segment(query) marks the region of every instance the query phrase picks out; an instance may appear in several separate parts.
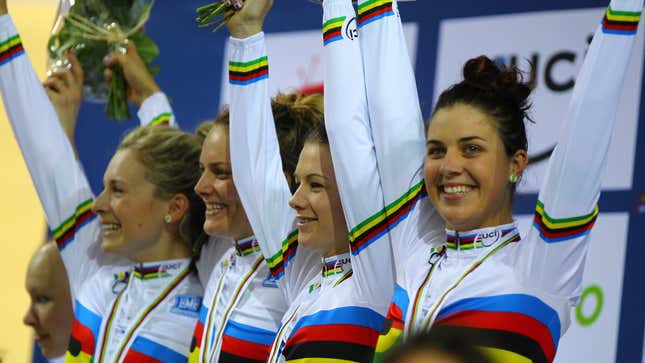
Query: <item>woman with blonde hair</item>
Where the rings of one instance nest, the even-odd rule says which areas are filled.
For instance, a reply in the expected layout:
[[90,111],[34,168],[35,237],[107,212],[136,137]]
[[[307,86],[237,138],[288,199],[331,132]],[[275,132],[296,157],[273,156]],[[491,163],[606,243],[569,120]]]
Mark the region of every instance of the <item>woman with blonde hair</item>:
[[69,362],[106,361],[124,362],[151,359],[164,362],[187,361],[191,332],[197,319],[203,291],[195,272],[193,261],[193,245],[201,239],[204,207],[192,189],[199,176],[198,160],[200,145],[196,137],[173,128],[146,127],[135,130],[123,138],[104,175],[104,190],[95,198],[53,109],[24,52],[20,38],[7,12],[5,0],[0,1],[0,87],[9,117],[66,267],[75,304],[71,341],[66,355]]

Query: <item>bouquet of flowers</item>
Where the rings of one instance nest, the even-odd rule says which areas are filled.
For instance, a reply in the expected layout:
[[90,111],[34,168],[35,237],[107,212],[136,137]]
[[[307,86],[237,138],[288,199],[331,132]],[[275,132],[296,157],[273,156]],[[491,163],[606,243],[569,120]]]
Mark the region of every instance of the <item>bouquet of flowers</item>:
[[227,2],[222,0],[199,7],[197,10],[198,15],[196,19],[200,28],[204,28],[213,27],[213,32],[215,32],[225,25],[228,20],[232,15],[231,11],[237,10],[234,6],[227,4]]
[[126,53],[129,41],[134,43],[140,56],[154,75],[158,70],[149,65],[159,54],[159,50],[154,41],[140,31],[148,18],[153,4],[152,0],[76,0],[62,20],[57,21],[48,44],[48,48],[53,72],[70,66],[64,54],[69,50],[74,51],[84,69],[84,94],[87,99],[100,102],[106,102],[106,112],[111,119],[123,120],[130,118],[130,114],[127,101],[128,86],[120,67],[114,67],[111,84],[105,85],[103,58],[115,50]]

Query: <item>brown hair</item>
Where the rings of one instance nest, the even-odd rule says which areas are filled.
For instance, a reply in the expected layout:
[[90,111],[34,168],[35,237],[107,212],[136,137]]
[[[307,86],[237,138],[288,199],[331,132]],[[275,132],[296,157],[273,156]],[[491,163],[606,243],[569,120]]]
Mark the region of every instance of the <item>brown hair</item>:
[[203,231],[205,205],[194,191],[194,187],[200,178],[199,161],[201,146],[198,136],[189,134],[175,128],[154,126],[139,127],[127,135],[119,145],[118,150],[128,149],[135,150],[145,169],[144,178],[155,186],[155,196],[161,199],[167,199],[176,194],[184,194],[189,200],[189,208],[179,225],[179,234],[181,239],[191,245],[194,255],[199,254],[199,247],[206,237]]
[[[473,106],[491,117],[505,148],[505,152],[508,157],[513,156],[517,150],[528,150],[528,144],[524,120],[532,121],[528,115],[531,105],[528,98],[532,90],[532,84],[524,82],[522,72],[515,67],[507,68],[500,68],[494,61],[483,55],[467,61],[463,68],[463,80],[451,86],[440,95],[434,110],[433,115],[440,109],[460,104]],[[516,187],[513,183],[513,192]]]
[[[282,94],[280,93],[272,99],[271,104],[281,156],[283,169],[292,180],[300,153],[306,141],[309,141],[309,136],[313,130],[320,128],[324,131],[324,99],[322,94],[318,93],[306,95],[299,93]],[[224,108],[216,118],[213,124],[220,124],[229,125],[229,112],[228,108]]]

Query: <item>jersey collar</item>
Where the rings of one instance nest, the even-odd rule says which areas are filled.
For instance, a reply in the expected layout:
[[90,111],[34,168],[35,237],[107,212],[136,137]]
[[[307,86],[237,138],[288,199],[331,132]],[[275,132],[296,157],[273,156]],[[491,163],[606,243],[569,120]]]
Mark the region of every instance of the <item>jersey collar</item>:
[[164,279],[170,277],[175,276],[182,271],[188,265],[192,262],[190,258],[183,259],[179,259],[144,263],[139,264],[134,267],[133,276],[136,279],[145,281],[148,280]]
[[447,237],[445,245],[448,253],[467,254],[478,254],[479,250],[492,248],[510,239],[515,239],[519,240],[519,232],[515,221],[512,223],[467,231],[457,231],[446,229],[446,233]]
[[251,236],[237,241],[235,241],[235,252],[238,257],[244,257],[257,254],[261,251],[260,247],[255,237]]

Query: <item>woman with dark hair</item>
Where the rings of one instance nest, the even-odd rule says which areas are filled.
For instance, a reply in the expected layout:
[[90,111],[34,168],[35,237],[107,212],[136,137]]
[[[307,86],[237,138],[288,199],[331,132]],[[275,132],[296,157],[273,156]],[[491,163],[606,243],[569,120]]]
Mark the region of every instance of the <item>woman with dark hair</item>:
[[[397,270],[397,284],[377,351],[386,351],[402,333],[406,336],[427,331],[433,326],[448,326],[474,334],[477,345],[485,347],[492,356],[504,362],[516,361],[549,362],[554,359],[559,340],[570,324],[570,311],[579,298],[589,232],[596,218],[601,177],[614,123],[615,113],[643,2],[639,0],[616,0],[612,1],[588,51],[564,120],[562,133],[540,190],[533,226],[526,236],[520,237],[511,209],[513,192],[527,165],[527,144],[524,126],[530,90],[516,70],[499,69],[488,57],[478,57],[467,62],[463,70],[464,79],[441,94],[434,111],[425,137],[412,68],[408,58],[396,2],[360,0],[358,17],[372,132],[389,219],[389,230]],[[396,206],[401,198],[414,201],[410,212],[400,219]],[[442,219],[446,225],[445,237],[435,233]],[[349,129],[337,128],[336,134],[349,133]],[[354,153],[348,152],[344,157],[351,158]]]
[[[322,120],[310,126],[304,144],[293,150],[284,150],[279,143],[280,130],[275,126],[270,106],[268,58],[262,26],[272,2],[268,0],[246,0],[242,8],[228,23],[232,35],[229,76],[231,94],[230,117],[231,157],[234,181],[260,246],[275,279],[284,292],[290,304],[272,347],[269,362],[309,361],[370,362],[393,288],[393,265],[386,231],[383,227],[383,205],[373,146],[370,142],[355,146],[360,149],[349,158],[335,159],[338,144],[332,144],[332,135],[328,138]],[[325,123],[347,123],[352,129],[339,144],[348,144],[365,135],[369,141],[369,126],[363,80],[350,77],[362,73],[358,43],[346,41],[326,42],[325,51],[326,69],[342,69],[340,73],[326,72]],[[333,1],[324,4],[325,39],[343,24],[338,19],[351,19],[353,12],[351,0]],[[292,177],[297,187],[292,189],[283,172],[284,152],[300,156]],[[359,62],[345,63],[341,55],[346,48]],[[300,96],[298,104],[305,100],[307,96]],[[378,268],[367,269],[377,262]],[[344,92],[329,93],[338,88]]]
[[[137,129],[123,139],[110,162],[104,175],[104,190],[95,198],[76,158],[73,148],[58,120],[57,116],[22,47],[21,40],[7,12],[6,0],[0,1],[0,87],[10,121],[37,190],[70,280],[70,290],[75,303],[72,333],[66,360],[72,362],[105,361],[118,362],[155,360],[165,362],[187,361],[192,330],[197,320],[203,291],[193,265],[193,246],[201,239],[204,211],[204,205],[192,189],[199,178],[198,160],[200,147],[196,137],[173,128],[151,126]],[[59,81],[63,84],[83,74],[71,55],[72,67]],[[54,80],[48,87],[60,89]]]

